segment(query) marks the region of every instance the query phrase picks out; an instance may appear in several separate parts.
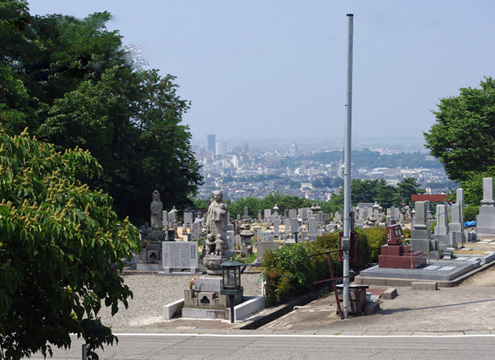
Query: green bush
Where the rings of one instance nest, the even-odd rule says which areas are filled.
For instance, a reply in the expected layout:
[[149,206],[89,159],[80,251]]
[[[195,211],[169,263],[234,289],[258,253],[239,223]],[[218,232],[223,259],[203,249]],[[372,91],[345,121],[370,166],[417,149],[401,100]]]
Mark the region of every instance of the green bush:
[[[312,255],[338,249],[339,241],[338,233],[335,232],[321,236],[315,242],[305,242],[283,247],[277,250],[267,252],[264,256],[263,265],[266,269],[264,276],[267,306],[275,306],[288,301],[296,297],[316,290],[315,281],[329,279],[330,275],[326,256],[310,256]],[[357,229],[358,237],[358,260],[350,265],[356,270],[364,269],[371,261],[371,253],[368,241],[368,237],[362,229]],[[335,277],[342,276],[342,264],[338,258],[338,251],[331,253],[331,258]]]
[[358,235],[358,248],[357,261],[351,264],[354,270],[358,271],[363,269],[369,266],[372,262],[372,253],[371,248],[369,242],[369,237],[367,233],[361,228],[356,228],[355,230]]
[[372,228],[368,228],[364,230],[368,237],[368,243],[370,248],[371,254],[371,262],[377,262],[380,254],[382,245],[386,244],[386,228],[382,227],[376,227]]
[[464,209],[464,220],[467,221],[472,221],[476,220],[476,217],[479,213],[479,206],[469,206]]
[[265,252],[263,263],[266,269],[264,277],[266,282],[266,302],[269,306],[281,304],[295,297],[312,291],[315,278],[314,263],[309,256],[307,243],[299,243],[289,246],[284,246],[278,250]]

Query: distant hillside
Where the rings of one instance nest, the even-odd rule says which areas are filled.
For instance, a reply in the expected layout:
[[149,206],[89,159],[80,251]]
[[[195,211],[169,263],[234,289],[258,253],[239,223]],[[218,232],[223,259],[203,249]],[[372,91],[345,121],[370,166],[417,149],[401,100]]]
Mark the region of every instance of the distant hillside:
[[[434,161],[426,160],[426,155],[420,152],[395,154],[389,155],[382,155],[378,152],[367,150],[356,150],[352,152],[352,161],[353,167],[370,169],[379,167],[394,168],[398,167],[405,168],[442,168],[442,164],[436,158]],[[305,156],[301,156],[294,159],[296,163],[307,160],[311,160],[322,163],[330,163],[343,161],[343,151],[333,151],[331,152],[323,152]]]

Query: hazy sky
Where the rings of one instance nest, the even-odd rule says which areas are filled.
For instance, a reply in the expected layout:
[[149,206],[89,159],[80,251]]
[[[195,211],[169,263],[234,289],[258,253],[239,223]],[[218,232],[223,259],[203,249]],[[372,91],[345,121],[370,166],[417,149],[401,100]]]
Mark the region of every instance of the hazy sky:
[[261,138],[304,138],[343,137],[345,120],[346,53],[347,41],[347,13],[354,13],[353,131],[354,137],[397,136],[419,136],[430,128],[436,119],[429,111],[435,109],[439,98],[456,95],[461,87],[477,87],[484,76],[493,76],[495,64],[495,20],[495,0],[458,1],[452,0],[379,1],[283,0],[153,0],[89,0],[79,1],[57,0],[30,0],[31,14],[61,13],[82,18],[93,12],[108,10],[114,17],[107,27],[119,30],[125,44],[139,45],[150,67],[159,69],[162,75],[169,73],[177,77],[180,97],[192,101],[191,109],[184,118],[196,141],[202,141],[207,133],[215,133],[218,140]]

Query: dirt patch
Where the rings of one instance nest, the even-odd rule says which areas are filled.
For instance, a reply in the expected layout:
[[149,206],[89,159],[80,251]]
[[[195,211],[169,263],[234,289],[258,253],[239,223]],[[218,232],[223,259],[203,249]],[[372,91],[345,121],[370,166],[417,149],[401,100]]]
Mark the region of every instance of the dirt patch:
[[464,286],[487,287],[495,287],[495,265],[483,271],[479,272],[463,282],[458,286]]

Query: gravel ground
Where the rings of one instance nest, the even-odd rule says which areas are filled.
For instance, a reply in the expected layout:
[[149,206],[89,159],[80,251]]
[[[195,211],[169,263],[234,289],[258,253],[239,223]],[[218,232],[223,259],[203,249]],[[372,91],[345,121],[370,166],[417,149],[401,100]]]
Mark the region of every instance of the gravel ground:
[[[157,275],[128,275],[124,277],[125,284],[129,286],[135,296],[129,300],[129,306],[126,310],[123,305],[119,306],[119,311],[112,318],[110,308],[102,308],[100,314],[103,324],[110,326],[115,329],[130,328],[139,328],[144,327],[151,328],[163,323],[162,308],[164,305],[183,298],[184,290],[188,288],[188,283],[192,276],[190,275],[175,275],[171,276]],[[259,272],[252,274],[241,274],[241,283],[244,289],[244,295],[261,295],[261,281],[256,285],[260,276]]]

